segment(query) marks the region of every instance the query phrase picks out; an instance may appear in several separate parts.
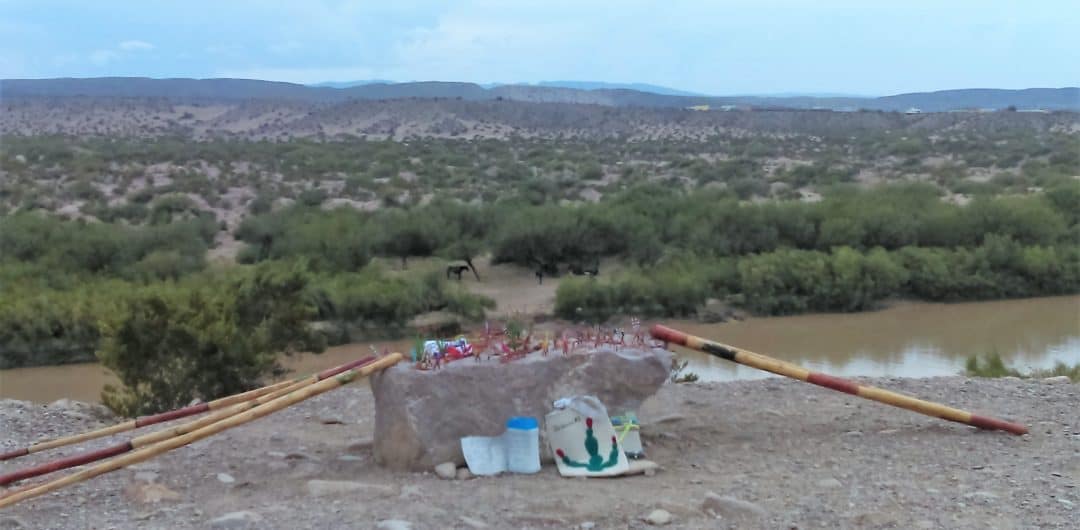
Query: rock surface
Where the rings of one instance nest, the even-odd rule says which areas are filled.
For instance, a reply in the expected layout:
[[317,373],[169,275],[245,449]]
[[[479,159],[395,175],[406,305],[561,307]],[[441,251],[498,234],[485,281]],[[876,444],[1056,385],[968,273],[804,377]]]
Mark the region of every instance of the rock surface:
[[[459,441],[464,436],[492,436],[502,434],[508,417],[525,415],[543,419],[556,399],[576,395],[595,395],[605,404],[612,415],[639,408],[642,402],[657,391],[669,376],[670,354],[664,350],[621,349],[602,349],[570,355],[553,354],[544,356],[535,353],[523,359],[505,364],[494,361],[476,362],[469,360],[457,361],[438,371],[420,371],[407,364],[398,365],[374,376],[371,384],[376,403],[376,417],[374,447],[376,461],[387,468],[402,470],[428,470],[442,462],[465,464]],[[545,461],[551,461],[545,440],[541,440],[541,450]]]

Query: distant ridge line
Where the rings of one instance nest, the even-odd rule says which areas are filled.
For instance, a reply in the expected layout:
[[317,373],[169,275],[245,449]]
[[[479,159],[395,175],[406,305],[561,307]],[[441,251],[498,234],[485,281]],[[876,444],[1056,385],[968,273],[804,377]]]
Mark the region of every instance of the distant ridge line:
[[[10,79],[0,80],[0,97],[118,97],[221,100],[291,100],[333,103],[356,99],[448,98],[470,100],[507,100],[535,102],[590,104],[621,107],[626,106],[727,110],[741,108],[779,108],[848,111],[862,110],[936,112],[963,110],[1003,110],[1011,107],[1019,110],[1080,111],[1080,87],[1011,89],[978,88],[909,93],[877,97],[835,96],[709,96],[660,93],[621,87],[628,86],[674,91],[654,85],[555,81],[532,85],[500,85],[487,88],[474,83],[433,81],[399,83],[373,82],[347,86],[315,86],[284,82],[225,78],[195,79],[187,78],[99,77],[95,78]],[[580,87],[556,86],[577,83]]]

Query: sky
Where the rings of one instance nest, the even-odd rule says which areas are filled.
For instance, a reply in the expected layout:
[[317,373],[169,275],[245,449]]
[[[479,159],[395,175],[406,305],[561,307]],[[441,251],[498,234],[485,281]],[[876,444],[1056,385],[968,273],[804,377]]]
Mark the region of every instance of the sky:
[[234,77],[306,83],[376,79],[396,81],[440,80],[497,83],[572,80],[649,83],[714,95],[800,93],[832,93],[876,95],[958,88],[1013,88],[1077,86],[1080,82],[1080,10],[1073,0],[984,1],[785,1],[755,0],[707,1],[474,0],[454,1],[368,0],[287,1],[267,0],[102,1],[0,0],[0,78],[131,76],[160,77]]

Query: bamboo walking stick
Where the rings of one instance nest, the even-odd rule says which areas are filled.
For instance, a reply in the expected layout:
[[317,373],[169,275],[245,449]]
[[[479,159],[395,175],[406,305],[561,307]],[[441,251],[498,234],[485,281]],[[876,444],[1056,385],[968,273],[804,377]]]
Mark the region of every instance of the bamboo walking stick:
[[400,353],[393,353],[360,368],[349,370],[334,377],[328,378],[254,408],[180,436],[176,436],[172,438],[52,481],[33,487],[20,490],[0,498],[0,508],[5,508],[21,501],[55,491],[66,486],[87,480],[143,461],[169,451],[265,416],[351,382],[358,377],[364,377],[394,365],[404,358]]
[[1028,434],[1028,429],[1023,425],[975,414],[958,409],[870,386],[858,384],[850,380],[811,371],[797,365],[692,335],[656,324],[651,330],[652,336],[659,340],[680,345],[737,363],[838,391],[931,416],[990,430],[1001,430],[1019,435]]
[[[47,462],[31,467],[0,475],[0,486],[57,471],[98,461],[159,442],[169,438],[187,433],[255,407],[319,381],[339,374],[351,369],[369,364],[376,359],[370,356],[363,359],[352,362],[309,376],[293,381],[285,381],[288,385],[254,399],[234,404],[197,420],[137,437],[130,440],[97,450],[85,452],[68,457]],[[270,386],[280,387],[280,384]]]
[[[143,427],[220,409],[268,394],[315,376],[305,376],[300,378],[280,382],[242,393],[223,397],[219,399],[135,419],[100,429],[66,437],[35,443],[30,446],[0,454],[0,461],[11,459],[46,450],[100,438]],[[354,363],[349,363],[326,370],[317,374],[319,380],[361,365],[361,360]],[[370,356],[364,360],[371,360]]]
[[283,381],[243,393],[227,396],[210,402],[193,405],[153,415],[141,417],[107,427],[74,435],[36,443],[27,447],[0,454],[0,462],[50,449],[83,442],[124,432],[147,426],[226,407],[241,402],[256,398],[292,384],[294,381]]

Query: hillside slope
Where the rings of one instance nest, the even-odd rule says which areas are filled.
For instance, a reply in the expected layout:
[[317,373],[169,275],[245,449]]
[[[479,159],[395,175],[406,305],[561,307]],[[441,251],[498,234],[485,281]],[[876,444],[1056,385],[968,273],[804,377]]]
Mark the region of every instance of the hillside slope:
[[415,137],[480,138],[506,139],[514,136],[554,138],[697,139],[734,131],[750,131],[767,134],[807,134],[844,137],[872,131],[1024,128],[1036,131],[1077,131],[1080,124],[1075,113],[935,113],[912,115],[878,112],[843,113],[802,110],[777,110],[722,112],[699,112],[672,108],[620,107],[598,104],[440,99],[353,100],[338,102],[247,100],[186,101],[160,98],[69,97],[6,97],[3,101],[0,134],[38,135],[42,134],[213,137],[264,139],[359,137],[401,139]]

